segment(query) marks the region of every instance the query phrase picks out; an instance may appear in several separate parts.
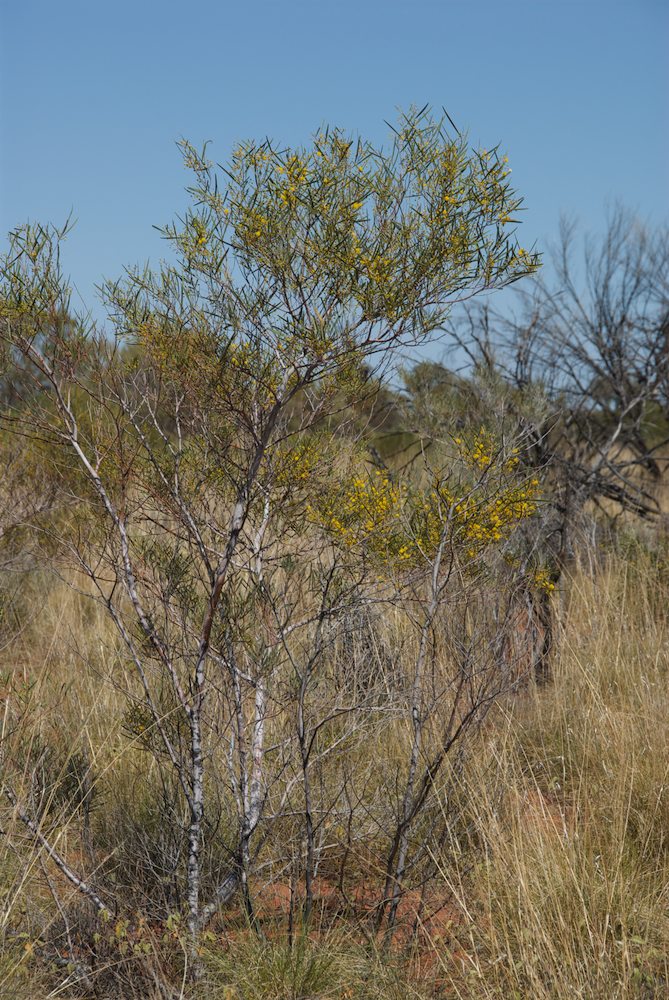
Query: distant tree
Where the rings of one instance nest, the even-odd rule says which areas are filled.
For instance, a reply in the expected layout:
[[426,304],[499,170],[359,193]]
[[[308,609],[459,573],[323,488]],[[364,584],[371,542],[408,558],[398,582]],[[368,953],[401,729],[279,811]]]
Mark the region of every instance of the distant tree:
[[609,503],[609,511],[628,510],[647,518],[660,511],[652,486],[666,468],[669,439],[669,412],[667,404],[669,305],[669,234],[663,229],[651,232],[625,210],[618,209],[611,215],[605,235],[598,241],[586,240],[582,262],[576,256],[573,227],[564,223],[551,281],[538,281],[518,293],[521,307],[516,318],[496,316],[489,312],[470,316],[469,323],[453,333],[479,364],[497,373],[508,390],[507,398],[532,440],[536,464],[551,467],[557,491],[555,501],[563,515],[560,550],[566,558],[570,548],[569,523],[589,503]]

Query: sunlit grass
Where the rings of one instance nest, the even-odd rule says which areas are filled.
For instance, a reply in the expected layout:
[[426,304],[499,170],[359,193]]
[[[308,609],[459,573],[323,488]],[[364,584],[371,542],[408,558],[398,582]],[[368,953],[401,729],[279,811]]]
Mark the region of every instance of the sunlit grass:
[[[490,716],[463,770],[448,806],[452,833],[437,861],[441,895],[452,897],[446,921],[424,920],[415,943],[401,936],[387,953],[381,940],[364,935],[349,913],[318,912],[306,937],[296,919],[291,947],[285,926],[274,920],[268,939],[235,917],[228,927],[225,913],[206,940],[201,995],[219,1000],[441,997],[534,1000],[645,998],[667,996],[669,989],[669,703],[667,688],[669,661],[669,575],[661,556],[638,546],[575,572],[563,595],[553,681],[542,688],[529,687]],[[45,579],[28,586],[13,642],[3,645],[2,670],[15,675],[9,698],[21,700],[20,726],[4,737],[27,753],[47,744],[52,748],[40,821],[72,862],[87,866],[86,835],[95,838],[98,863],[122,867],[117,879],[119,902],[137,907],[157,883],[150,852],[160,833],[159,801],[142,790],[151,762],[123,732],[127,682],[106,616],[62,583]],[[2,913],[0,996],[90,996],[66,971],[40,959],[40,943],[63,923],[55,899],[77,910],[78,900],[4,803],[0,871]],[[95,996],[138,996],[160,996],[156,981],[178,981],[184,952],[176,932],[171,937],[156,926],[142,942],[156,941],[148,975],[146,952],[135,956],[143,971],[132,989],[133,965],[125,953],[104,959],[110,967],[125,960],[122,979],[108,976]],[[388,781],[385,770],[402,751],[391,742],[405,737],[386,721],[351,747],[352,759],[368,769],[370,797]],[[95,766],[96,786],[87,833],[71,773],[82,755]],[[361,880],[371,870],[372,840],[367,858],[351,855],[350,863]],[[40,614],[30,615],[38,589],[42,595]],[[273,875],[287,883],[290,873],[276,868]]]

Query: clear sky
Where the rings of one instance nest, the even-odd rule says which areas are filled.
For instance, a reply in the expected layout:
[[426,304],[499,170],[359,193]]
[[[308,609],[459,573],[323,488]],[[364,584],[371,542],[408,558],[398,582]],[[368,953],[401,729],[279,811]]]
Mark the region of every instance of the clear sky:
[[66,248],[65,265],[82,297],[90,303],[96,281],[120,274],[123,265],[159,259],[164,248],[152,225],[165,223],[184,206],[186,177],[174,142],[180,137],[212,141],[211,156],[224,162],[237,139],[271,136],[287,143],[304,142],[321,123],[336,124],[381,142],[388,133],[384,121],[411,104],[445,106],[459,128],[484,147],[500,144],[509,156],[516,188],[526,199],[521,242],[542,249],[556,236],[560,212],[568,212],[594,232],[602,230],[607,202],[620,199],[651,222],[666,222],[669,217],[669,7],[667,0],[254,0],[203,0],[190,4],[159,0],[0,0],[0,226],[2,233],[25,220],[62,222],[71,212],[78,222]]

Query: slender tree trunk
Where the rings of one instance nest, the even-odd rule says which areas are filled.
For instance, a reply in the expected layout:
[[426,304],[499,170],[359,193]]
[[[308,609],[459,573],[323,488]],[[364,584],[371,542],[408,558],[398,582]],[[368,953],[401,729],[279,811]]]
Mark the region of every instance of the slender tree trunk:
[[303,909],[303,914],[305,925],[309,921],[313,906],[313,886],[315,855],[315,846],[313,814],[309,765],[310,756],[306,733],[304,714],[308,669],[306,667],[301,687],[298,705],[298,736],[301,758],[305,824],[305,897]]
[[200,925],[201,859],[202,824],[204,816],[204,772],[201,724],[201,704],[191,710],[190,720],[191,740],[191,815],[188,832],[187,887],[188,915],[188,927],[191,951],[191,978],[198,979],[201,972],[198,951],[198,941]]

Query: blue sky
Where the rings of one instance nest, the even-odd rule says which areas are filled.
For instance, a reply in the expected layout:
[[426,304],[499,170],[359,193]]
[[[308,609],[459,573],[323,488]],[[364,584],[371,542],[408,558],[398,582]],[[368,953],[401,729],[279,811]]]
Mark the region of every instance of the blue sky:
[[186,177],[174,142],[180,137],[212,141],[211,156],[225,161],[236,139],[270,136],[287,143],[303,142],[322,123],[336,124],[381,142],[388,133],[384,121],[411,104],[445,106],[460,129],[484,147],[500,143],[509,156],[516,188],[526,199],[521,241],[543,250],[556,235],[560,213],[565,211],[596,232],[603,228],[607,202],[620,199],[654,224],[669,219],[669,4],[664,0],[365,0],[258,0],[248,3],[201,0],[196,4],[144,1],[4,0],[0,5],[0,228],[3,232],[27,219],[60,223],[72,212],[78,223],[66,246],[65,265],[82,297],[90,303],[96,281],[119,275],[124,264],[158,259],[165,249],[152,226],[166,222],[184,206]]

